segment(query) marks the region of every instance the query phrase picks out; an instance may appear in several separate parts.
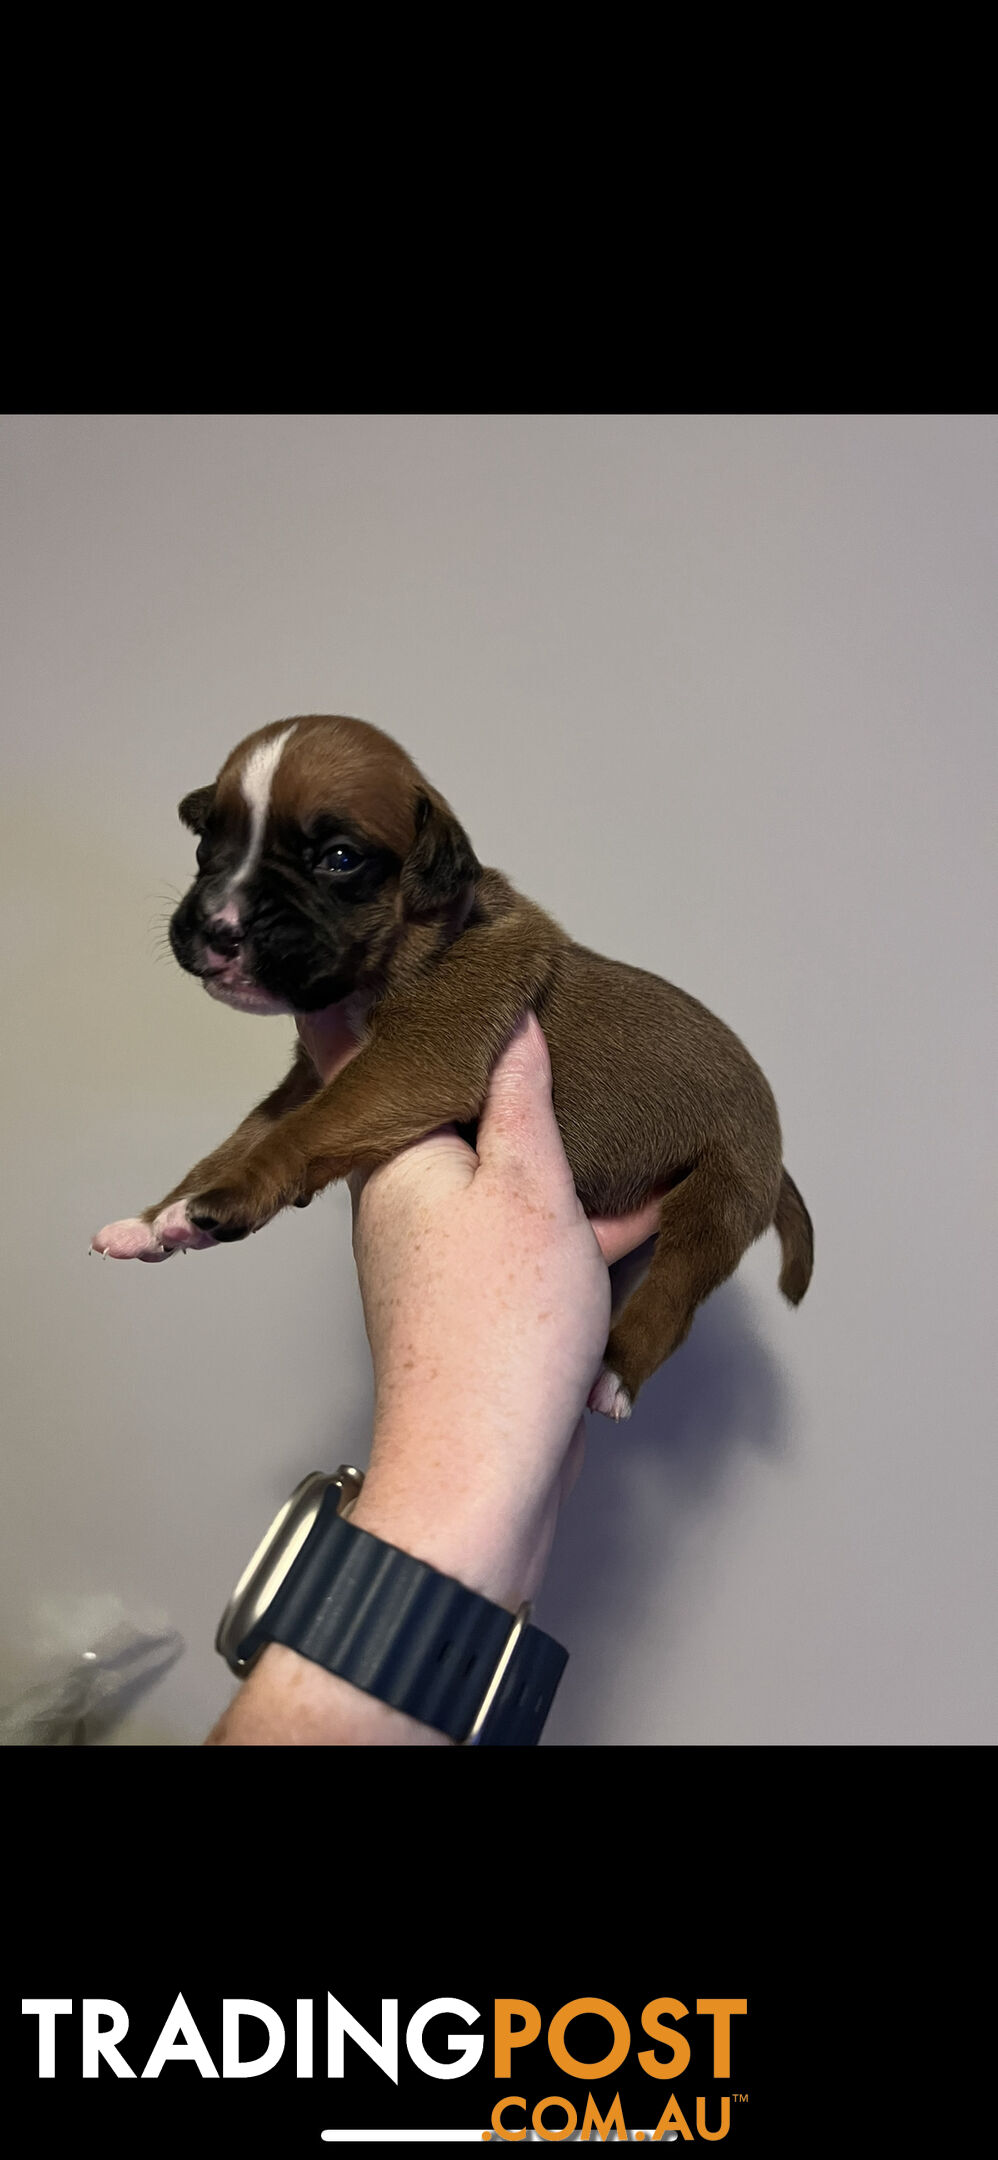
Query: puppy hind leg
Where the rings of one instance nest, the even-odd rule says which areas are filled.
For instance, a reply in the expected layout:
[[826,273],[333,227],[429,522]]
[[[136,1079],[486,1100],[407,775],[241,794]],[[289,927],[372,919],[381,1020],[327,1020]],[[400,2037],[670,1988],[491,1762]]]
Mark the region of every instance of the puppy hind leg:
[[661,1226],[646,1274],[614,1317],[601,1372],[589,1396],[589,1407],[617,1421],[629,1416],[640,1387],[687,1337],[697,1306],[733,1272],[754,1233],[742,1208],[734,1204],[730,1174],[702,1162],[663,1202]]

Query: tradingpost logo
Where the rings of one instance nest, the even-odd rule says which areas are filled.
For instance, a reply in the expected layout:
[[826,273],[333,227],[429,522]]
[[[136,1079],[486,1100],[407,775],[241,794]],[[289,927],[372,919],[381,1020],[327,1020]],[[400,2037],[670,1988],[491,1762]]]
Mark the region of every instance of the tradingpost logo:
[[[734,2116],[750,2102],[743,2070],[732,2087],[732,2036],[749,2009],[746,1998],[696,1998],[694,2007],[673,1996],[654,1996],[635,2014],[600,1996],[567,1999],[546,2021],[538,2005],[526,1998],[497,1998],[481,2008],[457,1995],[433,1997],[401,2019],[398,1998],[381,1998],[380,2029],[359,2019],[335,1996],[299,1998],[281,2010],[254,1998],[224,1998],[221,2003],[221,2044],[213,2052],[182,1994],[177,1995],[145,2060],[128,2043],[130,2019],[125,2003],[107,1998],[24,1998],[21,2012],[35,2028],[38,2079],[170,2079],[173,2064],[192,2064],[203,2079],[244,2080],[270,2076],[329,2080],[331,2111],[343,2124],[320,2131],[324,2142],[467,2141],[508,2143],[599,2139],[720,2142],[728,2137]],[[395,2089],[402,2113],[413,2073],[448,2085],[487,2069],[489,2092],[479,2073],[474,2089],[488,2123],[469,2130],[359,2129],[350,2106],[348,2038]],[[593,2057],[578,2050],[599,2032],[601,2052]],[[584,2019],[585,2035],[572,2031]]]

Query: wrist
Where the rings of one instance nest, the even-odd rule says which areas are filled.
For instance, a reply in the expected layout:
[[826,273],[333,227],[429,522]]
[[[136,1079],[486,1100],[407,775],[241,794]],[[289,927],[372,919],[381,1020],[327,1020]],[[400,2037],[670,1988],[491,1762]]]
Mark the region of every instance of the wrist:
[[[357,1473],[341,1468],[335,1479],[317,1475],[304,1480],[241,1580],[219,1627],[218,1646],[236,1671],[256,1659],[245,1685],[210,1739],[210,1744],[439,1745],[484,1733],[493,1744],[535,1743],[567,1654],[547,1636],[527,1626],[530,1598],[543,1567],[548,1540],[523,1539],[504,1508],[485,1516],[478,1507],[447,1511],[441,1524],[428,1504],[425,1480],[407,1493],[398,1473],[415,1455],[400,1458],[396,1446],[359,1492]],[[252,1616],[282,1534],[290,1557],[303,1535],[319,1490],[320,1522],[306,1537],[303,1559],[263,1605],[271,1620]],[[416,1664],[399,1685],[397,1647],[411,1624]],[[370,1638],[368,1648],[350,1648],[361,1620]],[[444,1653],[462,1645],[454,1670],[442,1671]],[[372,1591],[385,1601],[371,1613]],[[343,1592],[330,1593],[342,1570]],[[533,1544],[533,1565],[523,1557]]]
[[273,1642],[267,1646],[232,1704],[208,1737],[208,1745],[379,1745],[453,1746],[447,1734],[422,1723],[318,1665],[288,1646]]
[[512,1493],[483,1489],[471,1475],[466,1486],[449,1472],[435,1475],[432,1464],[419,1461],[418,1451],[387,1448],[383,1467],[378,1465],[376,1444],[361,1494],[348,1511],[348,1521],[515,1614],[529,1593],[527,1585],[534,1545],[533,1506],[525,1507]]

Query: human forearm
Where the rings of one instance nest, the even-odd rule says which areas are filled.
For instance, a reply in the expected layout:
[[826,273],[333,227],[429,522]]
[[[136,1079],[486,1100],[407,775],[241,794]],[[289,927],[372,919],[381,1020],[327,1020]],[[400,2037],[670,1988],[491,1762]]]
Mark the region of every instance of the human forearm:
[[265,1650],[235,1699],[209,1735],[206,1745],[314,1746],[451,1745],[446,1735],[417,1721],[280,1644],[270,1644]]
[[[495,1069],[474,1152],[451,1130],[436,1131],[401,1152],[365,1181],[353,1178],[354,1243],[375,1376],[375,1426],[369,1469],[350,1518],[353,1525],[459,1584],[513,1616],[534,1598],[544,1573],[559,1510],[581,1468],[584,1440],[582,1412],[605,1342],[611,1306],[607,1265],[651,1235],[658,1215],[652,1203],[625,1221],[588,1224],[575,1192],[551,1105],[550,1072],[543,1035],[533,1016],[518,1031]],[[443,1734],[400,1713],[284,1646],[267,1648],[211,1738],[211,1744],[448,1745]]]

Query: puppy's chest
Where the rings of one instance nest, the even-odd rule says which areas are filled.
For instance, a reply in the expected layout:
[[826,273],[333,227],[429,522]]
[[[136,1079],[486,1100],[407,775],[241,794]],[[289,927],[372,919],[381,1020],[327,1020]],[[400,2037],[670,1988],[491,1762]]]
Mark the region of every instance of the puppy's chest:
[[321,1081],[327,1086],[364,1049],[368,1032],[367,1023],[370,1001],[361,996],[354,996],[323,1012],[300,1016],[298,1023],[299,1037]]

